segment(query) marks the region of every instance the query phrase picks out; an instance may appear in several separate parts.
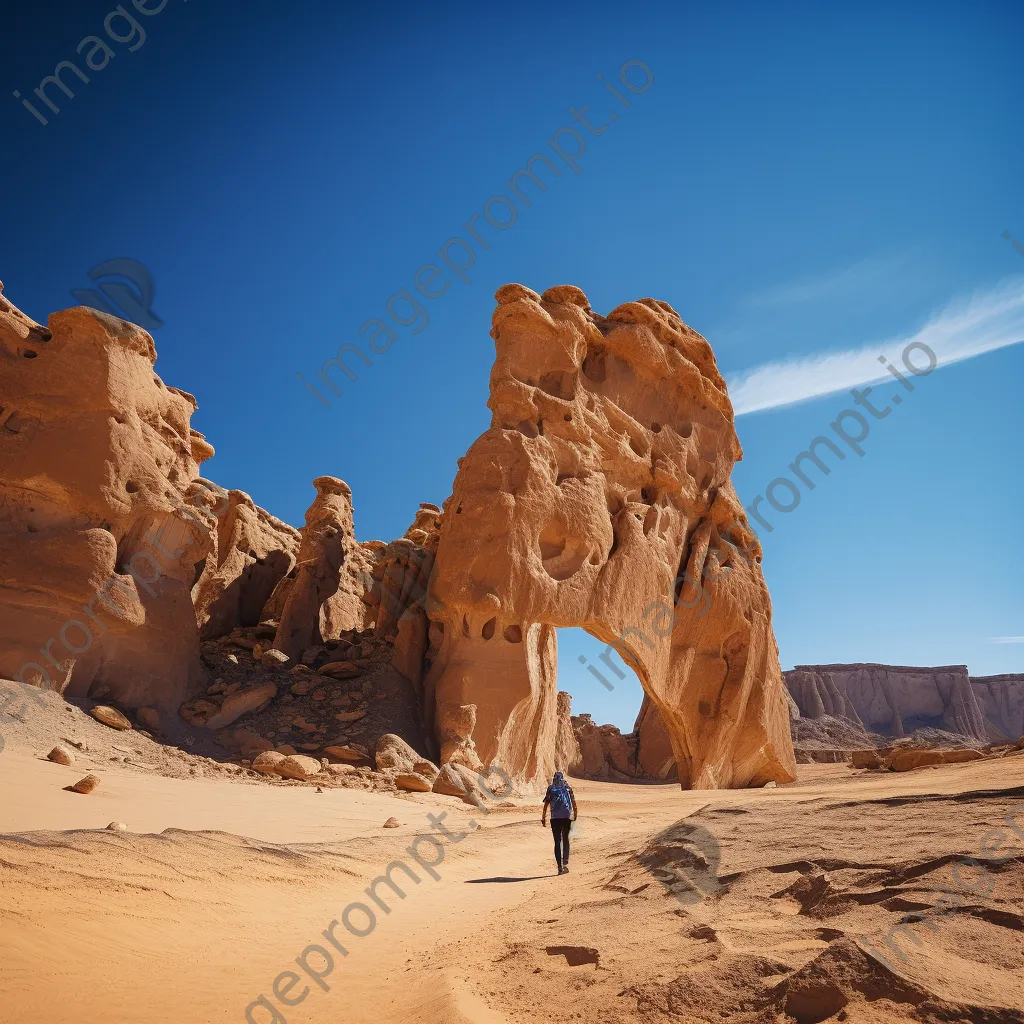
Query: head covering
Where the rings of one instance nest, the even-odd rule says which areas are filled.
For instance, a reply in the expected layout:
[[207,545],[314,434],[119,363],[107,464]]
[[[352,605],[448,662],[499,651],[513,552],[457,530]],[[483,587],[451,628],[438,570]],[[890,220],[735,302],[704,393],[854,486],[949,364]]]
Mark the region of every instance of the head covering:
[[566,784],[566,780],[562,771],[556,771],[553,776],[552,781],[552,786],[561,786]]

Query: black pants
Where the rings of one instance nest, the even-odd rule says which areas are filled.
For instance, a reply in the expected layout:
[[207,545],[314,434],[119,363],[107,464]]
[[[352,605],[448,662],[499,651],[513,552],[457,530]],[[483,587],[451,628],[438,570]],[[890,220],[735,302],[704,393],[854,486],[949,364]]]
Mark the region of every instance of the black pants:
[[570,819],[564,818],[552,818],[550,822],[554,839],[554,851],[556,862],[559,866],[568,864],[570,848],[569,839]]

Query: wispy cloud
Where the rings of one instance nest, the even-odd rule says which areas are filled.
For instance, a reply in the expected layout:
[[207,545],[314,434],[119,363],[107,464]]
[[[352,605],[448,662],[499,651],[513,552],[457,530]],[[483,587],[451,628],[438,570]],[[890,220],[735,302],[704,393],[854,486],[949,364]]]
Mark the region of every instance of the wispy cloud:
[[866,258],[842,269],[788,284],[755,292],[744,300],[748,305],[759,306],[787,305],[826,299],[832,300],[856,294],[879,280],[890,275],[906,263],[908,254],[893,256],[875,256]]
[[988,638],[988,642],[995,643],[1024,643],[1024,636],[1014,636],[1012,637],[998,637]]
[[[1024,341],[1024,277],[1014,277],[988,290],[956,300],[932,316],[916,333],[873,343],[860,348],[793,358],[765,364],[735,376],[727,382],[736,415],[784,406],[834,393],[889,377],[878,361],[879,354],[885,355],[903,373],[901,354],[908,344],[921,341],[935,352],[939,367]],[[927,355],[918,349],[911,359],[918,366],[925,366]]]

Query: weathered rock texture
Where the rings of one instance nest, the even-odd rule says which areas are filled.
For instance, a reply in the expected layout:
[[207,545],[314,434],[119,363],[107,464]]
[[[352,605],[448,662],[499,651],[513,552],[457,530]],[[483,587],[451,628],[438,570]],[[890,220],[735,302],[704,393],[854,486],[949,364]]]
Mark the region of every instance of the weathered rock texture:
[[1020,724],[1024,709],[1024,678],[1011,677],[988,677],[975,686],[965,665],[929,668],[870,664],[828,665],[798,666],[784,674],[786,684],[804,719],[815,719],[826,715],[847,720],[882,736],[901,737],[920,729],[939,729],[984,742],[995,742],[1011,738],[1006,730]]
[[[617,307],[606,317],[595,314],[580,289],[563,285],[540,296],[519,284],[499,289],[492,330],[497,354],[491,377],[492,424],[461,461],[452,496],[445,504],[428,609],[434,642],[424,698],[438,736],[449,731],[465,706],[475,705],[474,748],[485,765],[494,761],[526,783],[546,778],[554,768],[557,738],[555,626],[582,626],[617,650],[634,669],[665,722],[680,781],[684,787],[732,787],[792,780],[795,770],[787,709],[759,551],[728,477],[741,454],[728,395],[709,345],[666,304],[647,299]],[[722,539],[726,535],[746,553],[741,557]],[[704,580],[705,602],[691,596]]]
[[362,629],[367,619],[367,605],[364,599],[369,587],[373,564],[368,554],[355,540],[351,489],[341,480],[327,475],[313,481],[318,494],[307,512],[294,575],[280,583],[283,601],[274,647],[294,659],[307,647],[341,635],[342,630]]
[[213,638],[226,635],[239,626],[256,626],[261,620],[264,608],[278,584],[295,566],[300,543],[300,532],[255,505],[248,495],[238,489],[227,493],[227,505],[219,515],[216,533],[216,550],[207,557],[204,569],[192,592],[202,638]]
[[197,630],[190,590],[211,547],[213,515],[186,503],[198,477],[199,467],[214,451],[189,424],[197,403],[190,395],[165,385],[154,372],[155,350],[151,336],[139,327],[92,309],[76,308],[51,315],[47,329],[30,321],[0,298],[0,572],[0,676],[32,682],[72,695],[83,695],[94,685],[105,684],[112,699],[129,706],[177,706],[190,683],[201,680]]
[[[1010,741],[1024,738],[1024,674],[1002,674],[987,676],[971,676],[971,687],[989,726],[997,730]],[[1002,737],[996,736],[996,743]]]

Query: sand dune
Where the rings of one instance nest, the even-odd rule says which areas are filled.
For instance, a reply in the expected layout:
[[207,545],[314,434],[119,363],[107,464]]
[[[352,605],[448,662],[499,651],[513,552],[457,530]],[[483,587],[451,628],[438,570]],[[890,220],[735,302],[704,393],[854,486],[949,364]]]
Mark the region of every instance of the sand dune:
[[[60,789],[75,772],[10,750],[0,761],[5,790],[0,843],[0,968],[6,1019],[30,1024],[246,1021],[326,1022],[398,1022],[654,1021],[891,1020],[1024,1021],[1024,757],[890,775],[854,772],[844,765],[802,765],[800,782],[773,790],[681,792],[677,787],[578,783],[581,814],[569,876],[555,876],[549,838],[530,800],[488,812],[430,795],[407,797],[142,776],[114,767],[94,796],[82,797]],[[335,922],[356,902],[376,911],[372,931],[361,938]],[[405,898],[384,884],[365,892],[396,859],[408,866],[391,871]],[[961,858],[977,854],[986,836],[989,861],[970,867]],[[364,912],[350,908],[349,920],[358,931],[370,926]],[[102,831],[110,819],[124,820],[132,832]],[[400,828],[380,827],[393,814]]]

